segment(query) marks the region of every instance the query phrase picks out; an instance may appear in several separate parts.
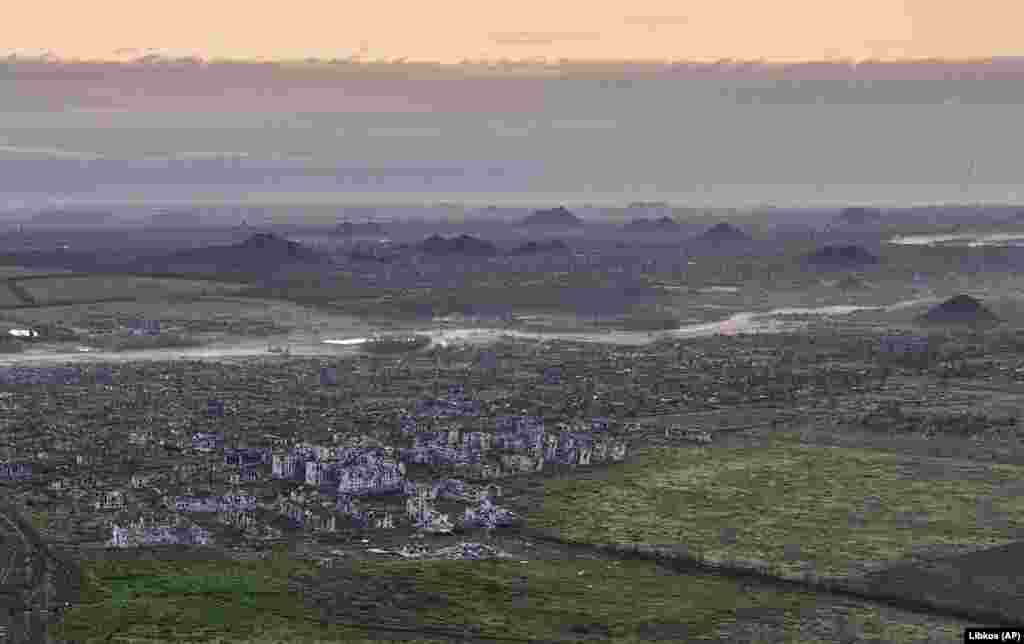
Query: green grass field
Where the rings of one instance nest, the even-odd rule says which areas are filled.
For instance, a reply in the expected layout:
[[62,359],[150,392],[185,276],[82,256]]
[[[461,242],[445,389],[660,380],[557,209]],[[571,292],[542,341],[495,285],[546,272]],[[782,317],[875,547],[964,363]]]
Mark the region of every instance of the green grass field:
[[40,303],[58,303],[96,300],[113,297],[137,297],[141,299],[157,299],[174,296],[228,293],[241,290],[244,285],[195,280],[140,277],[134,276],[97,276],[76,276],[22,281],[21,285]]
[[533,526],[551,530],[570,542],[616,544],[684,544],[697,558],[714,563],[735,562],[767,569],[771,573],[797,579],[810,575],[838,578],[860,575],[878,564],[906,559],[913,551],[932,546],[991,546],[1015,541],[1024,502],[1019,496],[997,495],[997,489],[1022,479],[1024,467],[991,464],[982,476],[936,478],[923,475],[915,458],[870,450],[802,445],[796,436],[776,436],[764,447],[646,450],[633,461],[589,478],[547,481],[542,504],[527,518]]
[[133,302],[111,302],[43,307],[11,311],[4,318],[13,326],[29,326],[41,324],[60,324],[79,329],[111,331],[131,318],[160,319],[165,328],[180,326],[186,333],[225,333],[240,337],[284,333],[293,329],[306,330],[315,327],[321,329],[324,338],[367,332],[366,327],[347,315],[325,313],[286,301],[239,297],[216,297],[211,296],[184,301],[167,301],[153,300]]
[[356,568],[367,586],[392,577],[412,581],[414,591],[443,596],[447,605],[421,610],[418,617],[422,623],[458,627],[469,623],[480,628],[480,633],[532,639],[586,641],[600,633],[610,642],[636,644],[657,639],[676,641],[745,641],[767,621],[775,623],[775,641],[794,642],[835,641],[845,618],[858,634],[894,642],[922,641],[932,634],[954,641],[960,634],[958,623],[922,624],[895,612],[883,616],[876,608],[863,605],[841,609],[813,594],[768,588],[743,587],[739,581],[708,575],[684,575],[667,571],[646,560],[610,561],[591,560],[518,562],[504,561],[373,562]]
[[9,287],[6,281],[0,281],[0,308],[11,307],[23,304],[23,302]]
[[[920,617],[861,604],[826,602],[819,595],[764,587],[745,587],[738,581],[710,575],[684,575],[666,571],[647,561],[547,560],[526,563],[510,560],[468,561],[360,561],[348,567],[322,570],[279,553],[267,560],[253,563],[187,560],[86,561],[83,566],[86,582],[84,602],[71,610],[52,635],[82,642],[232,642],[236,643],[305,642],[367,642],[370,632],[337,624],[347,622],[384,623],[423,631],[415,642],[452,641],[446,638],[430,639],[438,631],[468,631],[480,637],[579,642],[601,633],[601,641],[631,644],[667,637],[675,641],[720,641],[724,637],[748,637],[769,621],[779,642],[828,642],[849,631],[890,642],[920,642],[935,636],[941,641],[957,641],[963,624],[951,620],[923,621]],[[313,600],[325,597],[338,623],[329,625]],[[394,630],[379,637],[396,641],[412,641]]]
[[85,561],[82,566],[86,582],[81,603],[68,612],[54,631],[54,637],[84,642],[107,641],[250,641],[271,633],[280,635],[283,641],[306,641],[324,635],[315,614],[286,588],[289,575],[313,572],[308,564],[278,556],[266,561],[248,564],[227,561],[193,560]]

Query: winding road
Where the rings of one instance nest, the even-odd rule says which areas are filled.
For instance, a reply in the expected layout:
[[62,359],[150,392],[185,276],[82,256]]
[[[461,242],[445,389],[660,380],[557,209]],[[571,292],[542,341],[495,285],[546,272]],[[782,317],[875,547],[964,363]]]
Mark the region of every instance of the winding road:
[[[24,627],[17,627],[13,624],[4,624],[3,641],[36,641],[45,631],[47,623],[60,614],[60,609],[77,600],[81,582],[81,572],[75,563],[54,553],[35,529],[22,518],[14,507],[7,503],[0,501],[0,530],[3,534],[6,542],[12,546],[12,552],[0,574],[0,594],[10,615],[0,615],[0,621],[19,612],[24,616]],[[27,571],[24,576],[19,571]]]
[[[866,311],[891,311],[928,302],[929,298],[897,302],[888,306],[829,306],[813,308],[783,308],[760,312],[741,312],[715,322],[683,326],[677,329],[654,333],[645,331],[613,331],[609,333],[528,331],[505,328],[474,327],[435,329],[409,329],[408,332],[430,335],[434,346],[454,344],[488,344],[508,336],[540,342],[556,340],[639,346],[646,345],[663,338],[680,339],[738,333],[770,333],[798,329],[804,322],[787,320],[788,316],[818,317],[825,318]],[[287,337],[240,340],[236,342],[219,341],[205,346],[190,348],[166,348],[116,352],[102,351],[75,351],[66,346],[52,346],[47,349],[28,350],[22,353],[0,354],[0,365],[108,362],[124,362],[144,360],[225,360],[258,357],[273,357],[281,354],[267,353],[268,343],[287,346],[291,357],[345,355],[359,351],[359,343],[363,338],[320,339],[318,335],[308,336],[293,334]],[[366,335],[367,330],[363,329],[360,335]]]
[[20,555],[28,551],[28,542],[24,534],[18,525],[8,517],[6,513],[2,513],[0,516],[3,520],[3,524],[2,529],[6,536],[17,536],[18,545],[11,548],[11,555],[5,566],[0,573],[0,587],[6,587]]

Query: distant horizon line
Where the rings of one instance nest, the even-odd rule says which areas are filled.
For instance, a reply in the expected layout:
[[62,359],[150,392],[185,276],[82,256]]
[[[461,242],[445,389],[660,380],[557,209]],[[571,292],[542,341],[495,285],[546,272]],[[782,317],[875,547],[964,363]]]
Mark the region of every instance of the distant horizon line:
[[726,66],[756,68],[815,66],[900,65],[963,65],[997,63],[1024,63],[1024,55],[993,55],[962,57],[921,56],[899,57],[842,57],[795,59],[743,58],[722,57],[712,58],[676,58],[672,59],[531,57],[519,59],[505,57],[485,58],[465,58],[459,61],[419,60],[401,56],[369,58],[358,55],[331,58],[313,57],[292,57],[270,58],[244,56],[236,57],[188,55],[177,55],[155,51],[138,57],[88,57],[58,56],[51,53],[31,54],[15,52],[0,53],[0,62],[59,64],[148,65],[159,64],[221,65],[225,64],[294,66],[385,65],[403,65],[451,68],[484,66],[491,67],[511,66],[543,68],[605,66],[666,67],[681,67],[685,66],[716,67]]
[[679,200],[605,199],[587,200],[567,198],[527,199],[517,200],[494,200],[478,199],[447,201],[441,200],[376,201],[371,199],[356,199],[321,202],[281,201],[209,200],[75,200],[68,203],[43,203],[0,206],[0,215],[30,212],[41,213],[64,212],[90,213],[108,208],[138,210],[148,210],[154,213],[185,212],[199,215],[202,211],[288,208],[333,209],[382,209],[463,210],[463,214],[479,214],[474,211],[549,209],[564,207],[581,210],[649,208],[676,211],[750,213],[761,213],[782,210],[830,211],[851,208],[890,211],[930,209],[975,209],[1018,210],[1024,213],[1024,202],[1014,199],[1001,199],[962,201],[950,200],[907,200],[901,201],[841,200],[805,201],[801,203],[769,202],[700,203]]

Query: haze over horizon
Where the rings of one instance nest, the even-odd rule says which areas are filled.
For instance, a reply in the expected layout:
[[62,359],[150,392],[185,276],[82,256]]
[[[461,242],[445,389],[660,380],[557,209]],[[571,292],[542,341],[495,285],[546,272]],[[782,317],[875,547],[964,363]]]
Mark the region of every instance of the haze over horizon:
[[[989,0],[971,10],[914,0],[824,6],[800,0],[737,8],[704,1],[689,4],[685,14],[668,2],[641,0],[625,8],[524,2],[512,10],[455,2],[402,8],[340,6],[324,2],[306,3],[300,11],[228,1],[213,4],[184,0],[152,20],[149,8],[118,0],[105,0],[53,10],[23,2],[8,10],[9,23],[20,26],[2,46],[17,55],[0,60],[0,187],[9,208],[16,204],[175,201],[357,202],[361,201],[584,202],[672,201],[704,206],[894,204],[1018,201],[1016,159],[1022,140],[1017,116],[1024,101],[1024,47],[1013,34],[1024,6]],[[712,64],[647,64],[641,61],[749,61]],[[464,60],[491,60],[491,65],[457,64]],[[326,60],[295,65],[307,56]],[[218,57],[250,62],[215,63]]]

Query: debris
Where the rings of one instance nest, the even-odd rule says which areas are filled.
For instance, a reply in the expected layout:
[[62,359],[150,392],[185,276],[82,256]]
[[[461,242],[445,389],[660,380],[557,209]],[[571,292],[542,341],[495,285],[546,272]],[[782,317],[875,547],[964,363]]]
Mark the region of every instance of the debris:
[[449,534],[453,531],[454,527],[447,514],[432,512],[422,519],[416,522],[414,526],[425,532],[436,534]]
[[[476,560],[494,558],[511,558],[508,554],[488,545],[474,542],[465,542],[446,547],[430,552],[423,545],[413,546],[407,545],[399,552],[403,557],[419,559],[446,559],[450,560],[467,559]],[[519,563],[529,563],[524,560]]]
[[407,558],[418,558],[429,555],[429,552],[423,544],[408,544],[399,551],[400,555]]
[[463,526],[467,528],[485,528],[489,529],[497,527],[513,525],[519,522],[519,518],[515,513],[495,505],[487,498],[483,498],[475,508],[466,508],[463,520]]

